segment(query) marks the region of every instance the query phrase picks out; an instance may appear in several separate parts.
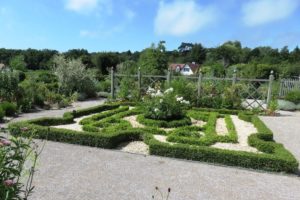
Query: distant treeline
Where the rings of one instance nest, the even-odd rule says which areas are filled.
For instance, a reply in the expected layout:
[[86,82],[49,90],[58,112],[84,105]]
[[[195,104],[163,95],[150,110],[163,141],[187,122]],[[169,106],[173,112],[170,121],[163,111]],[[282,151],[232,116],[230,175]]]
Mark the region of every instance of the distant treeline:
[[[182,43],[178,48],[172,51],[162,51],[160,55],[160,59],[169,63],[179,63],[196,62],[202,65],[202,72],[217,76],[223,76],[230,75],[234,69],[237,69],[240,76],[247,77],[251,77],[266,78],[272,69],[276,76],[285,77],[298,77],[300,74],[300,49],[297,47],[291,50],[286,46],[280,49],[274,48],[267,46],[253,48],[243,47],[239,41],[229,41],[215,48],[207,48],[199,43]],[[53,66],[52,56],[59,54],[63,54],[67,59],[81,59],[87,68],[96,68],[103,74],[108,74],[107,68],[115,67],[119,64],[129,61],[134,64],[135,63],[139,64],[140,57],[147,51],[151,50],[155,51],[155,48],[150,47],[140,52],[133,52],[129,51],[121,52],[89,52],[84,49],[72,49],[66,52],[60,53],[58,51],[46,49],[42,50],[30,49],[24,50],[4,49],[0,49],[0,63],[10,66],[13,60],[17,57],[23,61],[26,69],[30,70],[49,69]],[[160,44],[164,45],[164,41]]]

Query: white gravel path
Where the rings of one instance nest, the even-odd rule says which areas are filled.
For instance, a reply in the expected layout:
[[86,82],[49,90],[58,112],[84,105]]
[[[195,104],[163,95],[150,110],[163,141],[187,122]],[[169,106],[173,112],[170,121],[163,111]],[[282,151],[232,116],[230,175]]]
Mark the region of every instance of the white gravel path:
[[131,123],[129,124],[131,124],[133,128],[142,128],[146,127],[144,125],[139,123],[137,120],[137,115],[131,115],[133,116],[129,116],[122,118],[125,120],[129,122]]
[[248,145],[248,137],[252,134],[257,132],[257,131],[253,124],[239,119],[238,116],[232,115],[231,116],[232,120],[235,126],[235,128],[237,132],[238,138],[238,142],[237,144],[229,143],[216,143],[210,147],[225,149],[239,151],[244,151],[258,153],[262,153],[257,150],[257,149],[252,147]]
[[191,118],[192,125],[195,126],[201,127],[205,125],[206,123],[206,122],[199,120],[197,120],[193,118]]
[[226,126],[225,118],[218,118],[216,122],[216,133],[219,135],[226,135],[228,134],[228,130]]
[[79,131],[83,131],[82,129],[82,125],[78,123],[80,122],[80,121],[84,119],[92,116],[97,114],[99,113],[94,113],[94,114],[83,116],[78,118],[74,118],[75,123],[62,125],[52,126],[50,127],[59,128],[72,130]]
[[175,144],[175,143],[167,141],[167,136],[161,135],[153,135],[154,138],[159,141],[165,143],[171,144],[171,145]]
[[149,155],[149,149],[148,145],[141,141],[133,141],[131,142],[122,143],[116,148],[119,150],[126,152],[141,154],[145,155]]

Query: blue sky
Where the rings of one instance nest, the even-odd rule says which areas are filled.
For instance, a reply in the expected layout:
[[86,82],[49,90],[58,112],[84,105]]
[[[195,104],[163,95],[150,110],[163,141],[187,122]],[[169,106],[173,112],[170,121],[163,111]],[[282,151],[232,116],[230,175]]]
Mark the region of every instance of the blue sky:
[[0,47],[22,49],[31,48],[42,49],[46,48],[64,51],[74,48],[84,48],[91,52],[100,51],[114,51],[141,50],[149,46],[152,42],[156,43],[161,40],[166,41],[166,46],[169,51],[175,49],[183,42],[194,42],[201,43],[207,47],[215,47],[228,40],[240,40],[244,46],[254,47],[268,45],[278,48],[288,45],[291,49],[300,44],[300,0],[25,0],[0,0]]

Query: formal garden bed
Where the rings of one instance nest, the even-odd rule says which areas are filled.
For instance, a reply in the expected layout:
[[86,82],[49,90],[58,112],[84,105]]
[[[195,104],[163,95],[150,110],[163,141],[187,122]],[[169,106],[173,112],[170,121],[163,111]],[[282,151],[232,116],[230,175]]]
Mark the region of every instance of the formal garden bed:
[[111,149],[115,148],[130,152],[171,157],[192,160],[235,166],[272,171],[280,171],[292,173],[296,171],[298,167],[298,163],[294,156],[280,144],[276,143],[273,139],[273,134],[259,118],[258,116],[249,112],[241,111],[219,110],[210,110],[195,108],[188,108],[182,116],[175,119],[157,119],[149,117],[143,106],[130,104],[118,103],[109,103],[99,106],[65,113],[62,118],[43,118],[10,124],[9,128],[12,135],[32,136],[36,138],[82,145]]

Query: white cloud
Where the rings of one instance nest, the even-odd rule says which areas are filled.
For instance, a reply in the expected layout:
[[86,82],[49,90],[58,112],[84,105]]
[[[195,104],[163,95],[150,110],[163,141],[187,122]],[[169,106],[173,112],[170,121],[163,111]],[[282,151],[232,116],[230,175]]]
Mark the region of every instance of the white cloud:
[[98,4],[98,0],[67,0],[66,4],[66,8],[73,11],[80,12],[85,12],[90,11],[95,10]]
[[90,13],[94,11],[97,11],[98,15],[100,11],[106,12],[104,13],[111,15],[112,13],[112,0],[64,0],[66,1],[65,6],[66,9],[77,12],[82,14],[86,14]]
[[299,4],[299,0],[253,0],[246,3],[242,6],[243,18],[245,25],[249,26],[253,26],[260,25],[279,20],[289,17],[297,8]]
[[196,4],[194,0],[186,0],[188,1],[180,0],[176,0],[168,4],[162,1],[161,0],[159,7],[155,20],[155,33],[159,35],[165,35],[182,36],[197,32],[204,27],[215,21],[216,17],[216,13],[214,7],[210,6],[204,7]]

